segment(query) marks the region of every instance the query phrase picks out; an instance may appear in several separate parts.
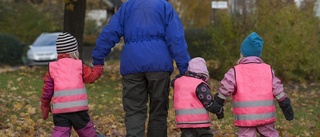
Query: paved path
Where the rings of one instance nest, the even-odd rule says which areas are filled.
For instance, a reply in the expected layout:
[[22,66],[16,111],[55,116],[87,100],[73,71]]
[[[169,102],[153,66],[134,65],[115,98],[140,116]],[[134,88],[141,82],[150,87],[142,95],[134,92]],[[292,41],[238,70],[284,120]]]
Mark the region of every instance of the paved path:
[[25,67],[23,66],[12,66],[14,67],[7,66],[3,66],[5,67],[0,67],[0,73],[14,71],[20,69],[21,67]]

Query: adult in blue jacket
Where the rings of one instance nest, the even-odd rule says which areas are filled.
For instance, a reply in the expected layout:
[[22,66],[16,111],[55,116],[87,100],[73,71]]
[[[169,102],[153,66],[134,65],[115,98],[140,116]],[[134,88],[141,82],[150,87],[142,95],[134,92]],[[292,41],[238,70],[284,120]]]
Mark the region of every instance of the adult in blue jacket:
[[[122,36],[125,42],[121,55],[120,72],[122,76],[123,92],[123,106],[125,113],[125,121],[127,137],[144,137],[145,125],[147,115],[147,109],[149,112],[149,116],[147,134],[148,137],[163,137],[167,136],[167,121],[169,101],[169,90],[170,76],[173,71],[173,60],[175,61],[180,73],[183,74],[187,69],[190,56],[187,50],[187,44],[184,37],[184,30],[181,22],[177,14],[170,3],[164,0],[127,0],[112,17],[108,24],[104,27],[96,42],[96,46],[92,53],[94,66],[104,64],[104,59],[110,52],[112,47],[119,42]],[[149,100],[149,109],[146,107]]]

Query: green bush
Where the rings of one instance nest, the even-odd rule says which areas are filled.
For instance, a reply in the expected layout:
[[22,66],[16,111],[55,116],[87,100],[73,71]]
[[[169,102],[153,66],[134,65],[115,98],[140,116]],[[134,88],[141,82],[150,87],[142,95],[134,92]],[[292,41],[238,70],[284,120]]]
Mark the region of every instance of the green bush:
[[191,57],[201,57],[204,50],[211,47],[212,46],[211,39],[211,35],[208,30],[207,28],[194,28],[190,29],[186,29],[185,32],[185,38],[187,42],[188,46],[188,50]]
[[14,35],[22,41],[26,43],[27,44],[31,44],[35,39],[35,38],[43,32],[51,32],[59,30],[61,30],[62,26],[62,25],[58,26],[57,27],[56,20],[50,20],[50,17],[42,12],[39,11],[33,7],[28,3],[22,3],[24,2],[17,3],[6,1],[0,1],[0,32]]
[[[319,23],[318,18],[314,16],[313,3],[308,3],[304,9],[298,9],[294,4],[286,5],[282,3],[278,3],[276,0],[260,2],[259,9],[255,16],[256,16],[258,21],[256,29],[260,32],[265,42],[265,46],[263,54],[264,60],[272,65],[277,75],[286,81],[295,81],[299,82],[316,81],[320,79],[320,65],[317,59],[320,56],[318,39]],[[277,5],[277,9],[269,10],[271,5]]]
[[18,65],[22,64],[22,60],[21,60],[23,52],[24,44],[21,43],[15,36],[8,34],[0,34],[0,65]]
[[202,55],[204,55],[206,59],[210,61],[208,67],[210,74],[211,77],[219,80],[223,78],[224,74],[229,69],[234,65],[239,57],[239,46],[241,42],[241,33],[237,31],[237,27],[235,26],[239,25],[233,22],[239,22],[235,19],[228,13],[223,12],[219,14],[216,14],[215,23],[210,29],[212,44],[210,47],[205,50],[204,49]]
[[228,70],[235,65],[240,53],[239,49],[243,39],[253,31],[257,32],[264,39],[264,47],[261,58],[267,63],[271,65],[275,71],[276,75],[283,81],[288,82],[312,82],[320,80],[320,64],[317,58],[320,56],[319,41],[319,19],[314,14],[313,7],[313,3],[308,3],[301,9],[297,8],[294,3],[288,3],[276,0],[266,0],[257,2],[256,9],[253,13],[234,14],[232,15],[226,12],[216,12],[215,22],[211,29],[212,39],[212,44],[211,48],[206,48],[201,54],[208,60],[213,60],[213,64],[208,65],[211,77],[221,80],[221,79]]

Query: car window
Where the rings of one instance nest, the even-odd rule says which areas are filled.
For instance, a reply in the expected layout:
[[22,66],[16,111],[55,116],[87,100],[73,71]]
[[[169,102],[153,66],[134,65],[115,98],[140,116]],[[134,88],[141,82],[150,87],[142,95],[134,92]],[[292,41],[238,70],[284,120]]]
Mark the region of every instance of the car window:
[[33,44],[33,46],[55,46],[56,44],[56,40],[58,36],[59,35],[47,34],[42,34],[44,35],[40,35]]

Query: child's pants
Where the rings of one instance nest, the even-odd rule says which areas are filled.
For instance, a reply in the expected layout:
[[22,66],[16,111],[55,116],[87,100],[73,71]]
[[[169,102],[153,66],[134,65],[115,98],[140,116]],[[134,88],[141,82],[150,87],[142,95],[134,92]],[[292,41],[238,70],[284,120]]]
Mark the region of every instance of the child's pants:
[[74,128],[77,133],[79,137],[97,137],[97,134],[94,128],[94,126],[90,119],[89,115],[88,115],[87,111],[81,111],[79,112],[70,113],[58,114],[53,114],[54,127],[52,133],[52,137],[69,137],[71,133],[72,127]]
[[278,132],[275,128],[274,130],[274,123],[269,124],[255,127],[238,127],[238,137],[256,137],[257,135],[257,133],[261,135],[263,137],[263,136],[268,137],[278,137],[279,135],[278,136]]
[[206,127],[202,128],[183,128],[179,129],[181,130],[181,137],[213,137],[213,133],[209,127],[206,128]]

